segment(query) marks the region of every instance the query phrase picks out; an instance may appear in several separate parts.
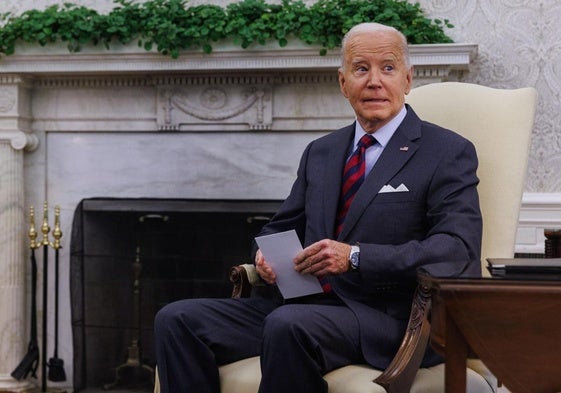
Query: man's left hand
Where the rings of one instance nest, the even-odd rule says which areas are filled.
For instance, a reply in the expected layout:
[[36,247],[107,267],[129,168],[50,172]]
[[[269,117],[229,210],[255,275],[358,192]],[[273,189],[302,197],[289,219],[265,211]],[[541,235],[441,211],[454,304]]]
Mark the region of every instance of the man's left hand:
[[315,276],[321,276],[339,274],[349,271],[349,257],[351,246],[347,244],[328,239],[324,239],[307,247],[294,258],[295,270],[302,274],[311,274]]

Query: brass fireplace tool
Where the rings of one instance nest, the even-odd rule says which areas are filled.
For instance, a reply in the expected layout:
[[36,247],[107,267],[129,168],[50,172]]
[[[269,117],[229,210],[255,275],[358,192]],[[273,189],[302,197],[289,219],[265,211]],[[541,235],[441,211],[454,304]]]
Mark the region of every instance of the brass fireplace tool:
[[154,368],[142,363],[140,341],[141,325],[141,312],[140,295],[141,289],[140,280],[142,268],[140,257],[140,247],[136,247],[136,252],[135,259],[132,264],[133,280],[133,305],[132,309],[133,315],[133,321],[137,324],[133,329],[131,342],[128,348],[128,355],[126,361],[116,368],[115,379],[112,383],[107,384],[102,387],[106,390],[110,390],[118,386],[123,378],[123,373],[127,370],[133,373],[133,378],[137,384],[141,384],[143,380],[148,382],[153,386],[154,378]]
[[[49,234],[51,230],[48,220],[48,205],[46,201],[43,206],[43,220],[40,230],[42,234],[41,241],[36,241],[38,234],[35,228],[35,216],[34,207],[30,206],[30,227],[28,233],[30,239],[31,263],[31,315],[30,340],[27,353],[11,374],[13,378],[20,380],[26,378],[31,373],[32,377],[37,378],[36,372],[41,352],[41,392],[47,392],[47,365],[49,369],[49,381],[66,381],[66,376],[62,359],[59,360],[57,350],[58,342],[58,268],[59,250],[61,246],[60,240],[62,236],[62,232],[60,228],[60,208],[55,206],[55,226],[52,234],[54,238],[53,242],[49,242]],[[49,246],[55,250],[55,348],[54,357],[50,359],[48,365],[46,359],[47,339],[48,289],[48,256]],[[43,302],[42,325],[42,342],[41,351],[39,351],[37,335],[37,306],[36,302],[37,288],[37,264],[35,254],[35,250],[43,246],[43,269],[42,298]]]
[[39,359],[39,351],[37,333],[37,321],[36,317],[37,311],[36,297],[37,277],[37,264],[35,256],[35,250],[38,246],[36,239],[38,234],[35,229],[34,218],[34,208],[30,207],[30,228],[28,234],[30,239],[31,261],[31,314],[30,319],[31,323],[30,332],[30,339],[27,352],[19,364],[10,375],[17,380],[25,379],[31,373],[32,377],[37,378],[36,371],[38,367]]
[[51,244],[55,251],[55,303],[54,340],[55,340],[53,357],[50,358],[48,364],[49,369],[48,378],[51,381],[57,382],[66,381],[66,375],[64,369],[64,363],[62,359],[58,358],[58,321],[59,299],[59,251],[61,247],[61,242],[62,232],[60,226],[60,208],[55,205],[55,225],[52,233],[54,240]]

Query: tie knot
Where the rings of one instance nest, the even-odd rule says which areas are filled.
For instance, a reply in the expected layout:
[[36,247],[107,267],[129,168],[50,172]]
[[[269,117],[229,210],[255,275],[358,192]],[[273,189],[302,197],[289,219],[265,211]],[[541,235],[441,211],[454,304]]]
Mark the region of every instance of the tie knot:
[[373,145],[376,141],[376,140],[372,135],[366,134],[360,138],[360,139],[357,146],[359,148],[364,147],[365,149]]

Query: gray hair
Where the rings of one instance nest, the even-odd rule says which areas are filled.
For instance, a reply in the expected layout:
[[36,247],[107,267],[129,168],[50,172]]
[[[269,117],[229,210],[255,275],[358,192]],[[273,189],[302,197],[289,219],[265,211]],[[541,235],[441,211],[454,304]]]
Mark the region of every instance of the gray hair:
[[394,33],[398,36],[401,42],[401,49],[404,57],[404,61],[407,68],[411,68],[408,44],[405,35],[393,27],[373,22],[367,22],[365,23],[361,23],[351,28],[345,35],[342,40],[341,51],[341,68],[344,69],[346,52],[348,43],[357,33],[373,33],[382,31]]

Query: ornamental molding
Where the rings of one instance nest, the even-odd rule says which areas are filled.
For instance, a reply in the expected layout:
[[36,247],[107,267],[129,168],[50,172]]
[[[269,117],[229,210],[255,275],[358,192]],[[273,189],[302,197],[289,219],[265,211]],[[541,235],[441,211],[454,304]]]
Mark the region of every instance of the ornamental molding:
[[0,114],[9,112],[15,107],[17,100],[17,92],[12,89],[8,89],[0,87]]
[[[110,51],[100,47],[86,48],[81,52],[71,53],[61,44],[54,44],[43,47],[19,47],[14,55],[0,57],[0,74],[24,74],[40,76],[52,75],[128,75],[140,73],[146,74],[198,72],[202,73],[231,72],[250,72],[273,70],[281,72],[328,71],[336,71],[340,64],[340,50],[330,50],[323,56],[319,55],[319,48],[307,46],[302,43],[295,43],[283,48],[271,44],[253,49],[241,49],[228,45],[217,46],[211,54],[205,54],[199,51],[187,51],[182,53],[177,60],[155,52],[141,52],[136,48],[115,45]],[[477,53],[477,44],[432,44],[410,45],[411,62],[416,67],[425,67],[444,66],[451,70],[466,70]]]
[[561,228],[561,193],[524,193],[522,200],[521,208],[519,218],[519,224],[523,226],[544,226],[548,228]]
[[45,89],[68,89],[74,88],[78,89],[89,88],[97,88],[101,89],[112,88],[123,88],[144,87],[154,85],[151,79],[144,76],[139,77],[123,76],[87,76],[89,75],[79,76],[72,75],[70,76],[52,76],[35,79],[34,87]]
[[36,135],[34,134],[17,130],[0,130],[0,142],[7,141],[14,150],[19,150],[32,151],[36,149],[39,145],[39,141]]
[[157,119],[159,130],[164,131],[188,130],[194,127],[199,130],[219,125],[224,129],[229,127],[242,128],[247,127],[251,130],[267,130],[271,128],[273,120],[272,113],[272,88],[268,86],[249,85],[229,86],[200,85],[194,86],[169,88],[163,87],[158,92]]
[[264,85],[313,84],[327,84],[338,83],[338,77],[336,72],[326,71],[312,73],[304,72],[296,74],[271,72],[256,74],[246,74],[241,71],[236,75],[227,73],[202,75],[198,74],[184,75],[177,75],[119,76],[115,75],[79,76],[74,75],[66,76],[47,76],[35,79],[34,88],[51,89],[86,89],[128,88],[154,86],[197,86],[220,85]]
[[38,138],[31,131],[30,98],[30,89],[32,85],[32,79],[13,74],[4,74],[0,76],[0,141],[4,142],[8,141],[13,149],[18,150],[24,149],[28,151],[34,150],[38,144]]

